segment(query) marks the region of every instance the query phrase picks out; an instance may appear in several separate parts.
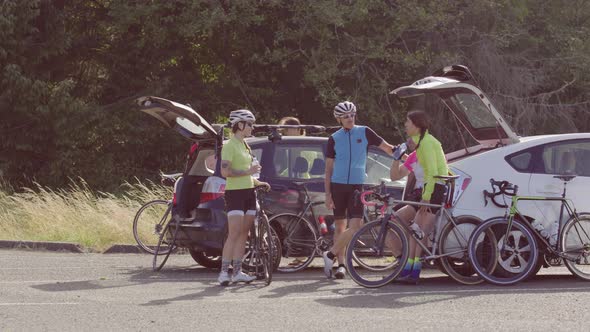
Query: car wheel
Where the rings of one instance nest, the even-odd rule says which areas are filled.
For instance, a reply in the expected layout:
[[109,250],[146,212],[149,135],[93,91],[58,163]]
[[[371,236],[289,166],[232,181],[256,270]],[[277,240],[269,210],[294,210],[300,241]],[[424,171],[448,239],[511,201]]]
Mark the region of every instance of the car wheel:
[[199,264],[205,267],[213,269],[217,269],[221,268],[221,256],[209,256],[205,253],[201,251],[197,251],[189,248],[189,252],[192,258]]

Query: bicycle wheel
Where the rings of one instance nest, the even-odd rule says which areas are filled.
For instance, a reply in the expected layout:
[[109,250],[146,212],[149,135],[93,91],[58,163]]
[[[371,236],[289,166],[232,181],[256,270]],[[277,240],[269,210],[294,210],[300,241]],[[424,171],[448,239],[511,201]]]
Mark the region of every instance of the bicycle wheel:
[[278,272],[297,272],[307,267],[314,259],[316,251],[317,233],[313,224],[303,217],[289,213],[274,215],[268,222],[279,229],[278,234],[282,255],[277,268]]
[[[499,285],[511,285],[526,279],[533,271],[536,266],[538,258],[538,249],[536,240],[534,236],[527,226],[518,220],[513,220],[511,229],[508,230],[508,220],[496,218],[485,222],[476,228],[470,238],[468,246],[469,250],[469,259],[474,269],[482,278],[491,283]],[[489,253],[481,254],[481,243],[491,243],[496,243],[494,252],[488,255]],[[496,260],[497,264],[491,264],[489,260]],[[491,265],[495,265],[495,269],[488,269]],[[499,268],[504,273],[496,273]],[[495,238],[492,238],[492,233]]]
[[[368,270],[373,271],[383,271],[389,268],[387,265],[379,266],[377,265],[373,266],[369,264],[365,263],[364,259],[358,259],[356,251],[353,251],[352,256],[353,261],[360,266]],[[370,231],[366,232],[361,240],[365,243],[373,243],[377,240],[378,234],[378,230],[374,228]]]
[[590,280],[590,216],[585,215],[579,216],[577,220],[574,218],[570,219],[564,226],[562,232],[560,241],[562,250],[568,257],[564,259],[564,263],[571,273],[577,277],[584,280]]
[[[353,236],[346,250],[346,263],[347,269],[352,279],[358,284],[362,286],[371,288],[380,287],[390,282],[396,278],[401,271],[408,258],[409,247],[407,238],[401,227],[393,222],[380,219],[362,226]],[[354,264],[353,253],[364,264],[362,265]],[[372,267],[372,269],[363,268],[364,265]],[[372,236],[376,233],[377,237]]]
[[[439,259],[440,266],[443,272],[458,282],[463,284],[470,285],[478,284],[484,281],[474,270],[469,260],[468,253],[468,242],[471,235],[479,224],[476,220],[461,220],[454,223],[449,222],[443,226],[440,236],[438,248],[439,254],[444,256]],[[489,271],[494,269],[497,260],[491,259],[494,254],[496,243],[494,233],[488,230],[476,240],[478,261],[486,263],[485,269]]]
[[[264,263],[262,259],[262,254],[267,254],[269,258],[268,262],[270,267],[271,274],[278,266],[281,253],[280,243],[273,228],[269,226],[267,217],[265,215],[262,217],[258,217],[258,224],[252,226],[246,244],[245,252],[242,261],[242,267],[247,271],[256,275],[261,280],[266,279],[266,275]],[[269,253],[268,249],[270,246],[272,252]],[[259,240],[262,235],[263,240]]]
[[[154,200],[145,204],[139,209],[134,218],[133,227],[133,235],[139,247],[147,253],[154,254],[155,249],[171,211],[171,203],[165,200]],[[166,251],[163,247],[159,252],[165,255]]]
[[[175,242],[179,229],[179,223],[173,219],[168,222],[165,226],[161,234],[153,256],[153,271],[160,271],[165,264],[170,254],[175,248]],[[165,252],[160,253],[161,248],[165,248]]]
[[272,276],[275,265],[276,260],[275,251],[275,241],[272,234],[273,234],[267,217],[263,214],[260,215],[257,231],[258,232],[257,236],[258,248],[257,247],[258,255],[262,266],[266,285],[269,285],[272,281]]

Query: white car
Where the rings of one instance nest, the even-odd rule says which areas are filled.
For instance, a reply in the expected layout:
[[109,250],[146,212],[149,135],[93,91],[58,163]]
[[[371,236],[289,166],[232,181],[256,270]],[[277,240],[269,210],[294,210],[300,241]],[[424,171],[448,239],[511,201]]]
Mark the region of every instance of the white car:
[[[578,212],[590,211],[590,197],[587,192],[590,187],[590,133],[583,133],[520,137],[510,127],[483,92],[474,84],[472,75],[465,66],[448,66],[429,77],[417,81],[411,85],[395,89],[392,93],[427,111],[434,123],[431,127],[431,133],[441,141],[452,171],[463,176],[455,191],[454,212],[455,217],[474,219],[482,221],[492,217],[503,216],[507,209],[498,207],[491,202],[485,203],[483,190],[492,191],[490,179],[505,180],[518,186],[518,194],[524,196],[561,196],[565,184],[552,176],[563,174],[574,174],[578,176],[567,184],[567,197],[573,200]],[[560,202],[523,202],[518,205],[520,212],[528,218],[538,220],[547,228],[559,219],[560,209]],[[453,135],[460,135],[453,140],[462,143],[456,151],[448,151],[448,138]],[[445,107],[424,107],[432,99]],[[503,204],[502,198],[497,196],[496,200]],[[505,203],[510,204],[509,197]]]

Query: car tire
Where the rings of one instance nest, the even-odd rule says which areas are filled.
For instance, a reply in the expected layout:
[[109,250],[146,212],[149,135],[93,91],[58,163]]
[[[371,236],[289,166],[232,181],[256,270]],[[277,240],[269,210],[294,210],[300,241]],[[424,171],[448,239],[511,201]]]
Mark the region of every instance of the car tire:
[[220,269],[221,267],[221,256],[209,256],[205,253],[201,251],[197,251],[189,248],[189,252],[192,258],[199,264],[207,268],[214,269]]

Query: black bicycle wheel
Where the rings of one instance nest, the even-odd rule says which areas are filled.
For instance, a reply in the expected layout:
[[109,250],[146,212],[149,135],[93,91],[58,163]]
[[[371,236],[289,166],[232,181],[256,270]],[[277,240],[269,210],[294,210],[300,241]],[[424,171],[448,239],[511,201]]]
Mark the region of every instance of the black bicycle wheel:
[[268,219],[263,212],[259,217],[257,231],[258,255],[263,268],[263,272],[266,285],[269,285],[272,281],[272,277],[275,266],[276,258],[274,253],[276,244],[272,234],[273,234]]
[[[133,234],[136,241],[140,248],[146,252],[152,254],[156,253],[154,252],[165,225],[171,213],[171,205],[169,201],[163,200],[154,200],[145,204],[139,209],[134,218],[133,227]],[[167,252],[166,248],[161,248],[159,252],[162,254],[166,254]]]
[[279,257],[278,271],[287,273],[300,271],[308,266],[314,259],[316,252],[317,233],[312,223],[306,219],[295,214],[288,213],[284,213],[273,216],[268,222],[278,229],[278,242],[281,248],[282,253],[282,257]]
[[[468,285],[473,285],[478,284],[484,281],[475,271],[472,266],[468,256],[468,242],[471,235],[479,224],[476,220],[461,220],[454,223],[448,222],[441,230],[438,249],[440,255],[445,255],[439,259],[440,266],[444,273],[460,283]],[[486,263],[485,270],[493,270],[497,261],[493,259],[496,246],[495,235],[489,230],[476,241],[477,248],[476,253],[479,262]]]
[[[346,267],[352,279],[358,284],[362,286],[371,288],[380,287],[392,281],[398,276],[407,260],[409,250],[407,237],[400,226],[390,221],[384,221],[382,218],[366,224],[357,231],[353,236],[346,250]],[[362,261],[363,265],[355,264],[352,254],[355,254],[357,259]],[[366,265],[371,267],[371,269],[362,268]],[[378,234],[377,238],[373,235]]]
[[590,216],[584,215],[579,215],[577,220],[574,218],[570,219],[563,227],[560,240],[561,248],[567,257],[564,261],[564,263],[571,273],[580,279],[590,281]]
[[[153,271],[160,271],[165,264],[170,254],[175,248],[175,242],[179,229],[177,221],[172,220],[166,224],[164,229],[157,244],[153,258]],[[160,255],[160,249],[165,248],[166,252],[161,254]]]
[[[475,229],[469,241],[469,258],[472,265],[475,270],[482,278],[491,283],[498,285],[511,285],[524,280],[533,272],[536,266],[538,258],[538,249],[536,240],[533,234],[526,225],[515,219],[509,231],[508,226],[508,220],[495,218],[483,223]],[[496,247],[493,254],[481,255],[479,251],[481,250],[480,243],[496,243]],[[493,270],[487,270],[490,265],[490,260],[497,261]],[[496,273],[498,269],[502,269],[502,273]]]

